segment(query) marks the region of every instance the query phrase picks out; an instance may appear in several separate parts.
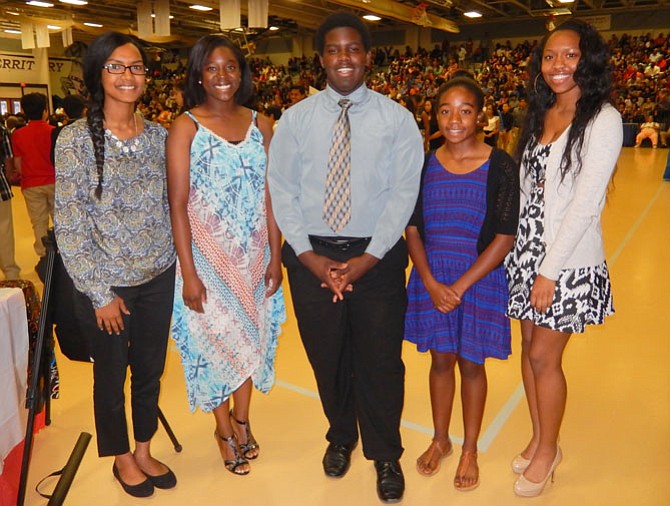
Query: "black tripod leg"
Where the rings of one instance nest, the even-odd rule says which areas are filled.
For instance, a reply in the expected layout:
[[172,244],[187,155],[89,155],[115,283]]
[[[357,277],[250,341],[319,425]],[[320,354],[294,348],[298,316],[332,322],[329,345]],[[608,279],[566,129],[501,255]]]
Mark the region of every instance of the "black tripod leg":
[[81,462],[84,456],[89,443],[92,437],[90,433],[82,432],[79,437],[73,450],[65,466],[62,471],[62,474],[55,487],[47,506],[60,506],[63,504]]
[[182,447],[171,428],[167,420],[159,407],[158,408],[158,418],[166,431],[174,447],[175,451],[179,453],[182,451]]
[[33,372],[26,402],[29,409],[25,437],[17,501],[17,506],[24,506],[27,478],[33,440],[33,430],[36,411],[39,404],[39,380],[42,373],[42,356],[44,352],[45,335],[47,326],[49,304],[55,255],[55,243],[46,244],[47,248],[47,263],[42,302],[42,307],[40,312],[36,345],[34,352],[32,367]]

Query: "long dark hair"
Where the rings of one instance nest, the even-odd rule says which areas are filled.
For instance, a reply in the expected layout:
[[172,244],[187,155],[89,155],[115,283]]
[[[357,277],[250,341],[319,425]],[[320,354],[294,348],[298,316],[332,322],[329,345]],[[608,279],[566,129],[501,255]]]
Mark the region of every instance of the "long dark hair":
[[[541,72],[542,56],[547,41],[552,34],[560,30],[571,30],[579,36],[579,47],[581,56],[574,74],[574,79],[582,93],[576,104],[576,110],[560,166],[562,181],[569,172],[576,174],[581,170],[582,159],[580,154],[583,146],[585,130],[589,123],[606,103],[610,101],[612,81],[612,69],[610,63],[610,55],[608,47],[596,29],[586,22],[576,19],[570,19],[545,36],[533,51],[529,63],[529,81],[527,88],[529,106],[517,147],[516,158],[521,159],[526,145],[532,136],[541,139],[546,111],[556,102],[556,96],[544,80]],[[573,160],[573,150],[576,154],[576,160]]]
[[193,47],[190,52],[187,65],[184,98],[185,108],[190,109],[203,103],[207,97],[201,81],[203,69],[207,58],[217,47],[226,47],[233,52],[238,64],[241,74],[241,81],[240,86],[235,95],[235,102],[240,105],[247,103],[253,95],[253,85],[250,68],[240,48],[227,38],[221,35],[208,35],[200,38]]
[[103,109],[105,96],[102,81],[103,66],[112,53],[119,47],[130,43],[137,47],[144,64],[147,65],[147,57],[138,40],[131,36],[115,32],[108,32],[92,40],[82,61],[84,82],[90,97],[87,121],[93,144],[98,177],[98,184],[94,194],[100,200],[102,192],[103,172],[105,155],[104,128],[104,113]]

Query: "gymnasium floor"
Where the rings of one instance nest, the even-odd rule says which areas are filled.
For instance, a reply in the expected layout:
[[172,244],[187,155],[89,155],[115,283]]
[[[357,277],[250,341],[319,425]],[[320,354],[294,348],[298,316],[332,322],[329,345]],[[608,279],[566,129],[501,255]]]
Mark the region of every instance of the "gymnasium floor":
[[[518,325],[513,328],[513,354],[507,362],[488,362],[489,394],[480,447],[481,486],[473,492],[459,493],[451,486],[460,449],[446,460],[438,474],[427,479],[415,471],[414,460],[427,446],[432,434],[427,379],[430,358],[405,345],[406,395],[402,429],[405,451],[402,461],[407,484],[403,505],[513,505],[528,501],[544,505],[670,505],[670,332],[668,326],[670,275],[668,260],[670,221],[670,184],[661,180],[668,149],[624,148],[603,219],[607,254],[612,277],[617,314],[604,325],[572,339],[564,359],[570,394],[561,436],[564,459],[556,473],[556,480],[539,499],[519,499],[511,491],[515,476],[508,465],[512,457],[527,444],[529,422],[520,378]],[[112,459],[98,459],[93,438],[65,503],[71,506],[220,504],[253,506],[320,505],[380,505],[375,490],[375,474],[372,463],[365,461],[358,446],[349,473],[341,480],[325,478],[321,466],[326,428],[310,367],[306,360],[289,305],[289,319],[280,338],[277,361],[277,384],[269,395],[254,394],[251,417],[254,432],[261,445],[261,459],[252,462],[252,474],[239,478],[224,469],[214,438],[212,415],[189,412],[178,353],[170,347],[160,404],[184,448],[182,453],[176,453],[161,428],[154,439],[153,454],[173,468],[180,482],[174,491],[158,491],[150,499],[134,499],[122,492],[111,473]],[[59,355],[61,398],[53,402],[53,423],[37,435],[28,482],[27,505],[47,504],[33,490],[38,480],[64,465],[81,431],[93,432],[91,370],[89,365],[70,362]],[[36,281],[31,230],[20,191],[14,202],[18,257],[23,276]],[[454,442],[461,443],[460,403],[457,399],[452,424]]]

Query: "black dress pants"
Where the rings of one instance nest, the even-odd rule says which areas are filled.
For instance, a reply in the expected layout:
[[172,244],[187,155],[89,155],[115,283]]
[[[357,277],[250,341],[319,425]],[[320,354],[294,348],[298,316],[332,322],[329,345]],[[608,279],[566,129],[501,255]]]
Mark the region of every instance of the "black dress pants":
[[[326,439],[333,444],[349,445],[358,439],[358,425],[360,429],[364,455],[371,460],[398,460],[403,452],[399,430],[404,394],[404,366],[401,357],[406,305],[405,270],[407,263],[406,243],[401,239],[374,268],[354,284],[353,292],[346,292],[344,301],[332,302],[332,291],[320,287],[320,281],[298,260],[293,249],[285,242],[283,249],[283,260],[287,269],[294,308],[303,344],[315,375],[323,408],[329,423]],[[364,253],[367,244],[344,251],[311,241],[314,252],[339,262]]]
[[100,457],[124,454],[130,450],[125,409],[124,385],[128,366],[131,372],[131,403],[134,441],[148,442],[157,430],[158,397],[160,390],[160,381],[164,368],[173,305],[175,269],[173,264],[166,271],[144,284],[131,287],[114,287],[113,291],[124,300],[131,315],[123,315],[125,329],[118,335],[99,330],[90,298],[80,293],[77,294],[77,314],[83,329],[91,338],[91,352],[93,360],[94,388],[94,408],[98,453]]

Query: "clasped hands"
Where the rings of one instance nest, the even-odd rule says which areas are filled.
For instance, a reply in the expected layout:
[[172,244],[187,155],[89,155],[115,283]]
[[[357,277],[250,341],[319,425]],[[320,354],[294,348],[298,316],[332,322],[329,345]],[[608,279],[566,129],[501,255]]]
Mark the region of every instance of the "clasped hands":
[[348,264],[344,263],[342,268],[333,268],[329,271],[328,275],[330,279],[331,283],[323,282],[321,283],[320,287],[330,289],[333,293],[332,302],[335,303],[344,299],[344,293],[353,291],[353,283],[344,284],[345,274],[348,268]]
[[435,281],[427,286],[426,287],[436,310],[445,314],[450,312],[461,304],[461,294],[452,286],[446,285]]
[[380,261],[375,257],[367,253],[354,257],[350,258],[345,262],[340,262],[329,258],[325,256],[316,254],[312,251],[308,251],[299,255],[299,259],[321,282],[321,287],[329,289],[333,294],[332,302],[335,303],[344,299],[344,293],[353,291],[354,283],[362,277]]

